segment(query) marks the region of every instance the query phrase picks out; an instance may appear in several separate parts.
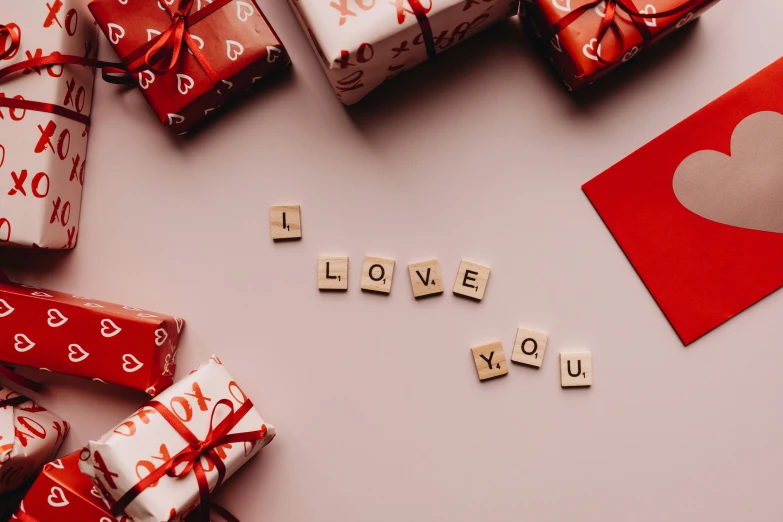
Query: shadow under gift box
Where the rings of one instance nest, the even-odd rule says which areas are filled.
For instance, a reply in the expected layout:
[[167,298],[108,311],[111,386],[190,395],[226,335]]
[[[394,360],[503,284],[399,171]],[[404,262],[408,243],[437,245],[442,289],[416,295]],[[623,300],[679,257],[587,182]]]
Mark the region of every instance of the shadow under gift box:
[[[288,0],[308,36],[339,99],[346,105],[352,105],[386,81],[443,51],[497,22],[517,14],[520,0],[430,0],[412,3],[407,0],[384,1],[344,0],[329,2],[318,0]],[[424,37],[424,33],[431,33],[431,38]]]
[[69,430],[69,424],[57,416],[27,398],[23,397],[9,389],[0,387],[0,496],[28,484],[38,473],[43,465],[55,456]]
[[169,70],[160,71],[163,64],[159,63],[151,70],[148,65],[133,75],[141,91],[157,115],[162,124],[170,126],[175,133],[184,134],[215,110],[248,90],[264,76],[290,64],[290,59],[283,45],[254,0],[214,0],[208,3],[196,0],[135,0],[128,2],[113,0],[91,0],[89,9],[125,66],[134,68],[145,61],[145,52],[154,42],[167,40],[167,30],[174,28],[179,6],[183,6],[185,27],[183,39],[172,43],[172,50],[180,50]]
[[79,376],[143,391],[155,395],[172,384],[177,348],[185,320],[140,309],[4,281],[0,278],[0,363],[28,366],[55,372]]
[[[88,136],[88,125],[60,115],[26,109],[0,107],[0,178],[4,181],[0,193],[0,245],[67,249],[75,247],[78,231]],[[97,34],[84,3],[79,0],[58,0],[59,9],[51,12],[39,1],[0,0],[0,23],[20,38],[20,47],[0,62],[0,69],[56,52],[93,59],[97,51]],[[16,72],[0,79],[0,91],[4,97],[61,106],[87,118],[90,114],[95,72],[91,67],[76,65],[30,67],[26,72]],[[0,33],[0,53],[10,48],[10,33]]]
[[[631,60],[644,49],[696,19],[720,0],[624,0],[620,3],[637,12],[656,16],[676,11],[674,15],[657,18],[632,17],[619,6],[612,18],[617,30],[609,29],[600,39],[601,24],[606,14],[606,2],[596,0],[522,0],[520,13],[524,26],[538,45],[540,52],[546,56],[561,77],[568,90],[575,90],[592,83],[615,68]],[[574,16],[574,20],[567,24],[563,21],[570,16]],[[555,31],[558,24],[565,25],[560,32]],[[616,34],[616,30],[622,31],[622,41]],[[579,16],[575,16],[581,9],[585,9]]]
[[[90,476],[109,504],[138,522],[178,521],[197,507],[203,499],[201,491],[211,491],[227,479],[275,437],[275,428],[264,421],[251,402],[218,359],[214,355],[209,361],[169,388],[98,440],[90,442],[81,458],[80,469]],[[171,471],[180,475],[172,477],[166,471]]]

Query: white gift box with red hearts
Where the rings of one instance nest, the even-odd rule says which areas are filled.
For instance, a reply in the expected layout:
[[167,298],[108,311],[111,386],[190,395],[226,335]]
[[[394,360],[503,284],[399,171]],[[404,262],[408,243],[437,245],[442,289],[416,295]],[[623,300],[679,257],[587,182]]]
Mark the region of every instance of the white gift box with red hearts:
[[[71,248],[75,246],[78,233],[88,136],[88,126],[63,116],[31,110],[0,107],[0,244],[26,247]],[[94,57],[97,52],[97,32],[84,2],[77,0],[0,0],[1,24],[20,37],[20,48],[0,62],[0,69],[25,61],[46,56],[54,52],[82,57]],[[0,79],[0,96],[56,105],[86,116],[90,113],[95,72],[93,68],[77,65],[36,66]],[[0,36],[0,53],[11,48],[11,38],[6,34]]]
[[[69,430],[69,424],[29,399],[19,404],[0,407],[0,495],[18,488],[26,484],[39,472],[43,465],[53,459]],[[19,398],[18,394],[9,389],[0,387],[0,404],[7,400]]]
[[[210,491],[218,484],[218,465],[224,466],[226,480],[275,437],[274,426],[265,423],[260,414],[217,357],[213,356],[208,362],[169,388],[98,440],[90,442],[83,451],[80,464],[81,471],[90,476],[109,504],[113,506],[129,491],[155,471],[161,469],[178,454],[191,448],[187,441],[152,403],[162,406],[202,444],[231,411],[236,412],[237,423],[227,432],[231,435],[253,432],[257,434],[254,440],[221,444],[214,448],[211,458],[221,460],[217,464],[206,456],[207,449],[196,459],[203,464]],[[199,487],[194,469],[180,477],[165,475],[141,491],[124,509],[124,513],[136,522],[179,521],[199,505],[200,500]],[[183,464],[174,468],[179,472],[183,472]]]

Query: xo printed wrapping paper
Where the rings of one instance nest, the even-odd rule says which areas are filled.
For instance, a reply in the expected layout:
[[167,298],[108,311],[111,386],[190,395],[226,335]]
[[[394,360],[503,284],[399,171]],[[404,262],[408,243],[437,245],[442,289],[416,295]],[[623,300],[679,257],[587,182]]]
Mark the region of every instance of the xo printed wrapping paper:
[[80,471],[79,466],[80,450],[44,465],[43,470],[19,504],[10,520],[17,522],[46,522],[50,521],[107,522],[133,522],[123,516],[116,518],[112,517],[99,491],[89,478]]
[[[83,453],[80,465],[83,472],[89,475],[111,505],[157,469],[162,467],[174,457],[189,449],[188,443],[167,419],[150,402],[97,441],[91,441]],[[236,411],[253,405],[219,360],[213,356],[207,363],[159,395],[156,400],[194,435],[202,443],[227,415],[229,410]],[[125,509],[125,513],[136,522],[180,521],[199,504],[199,488],[194,469],[178,478],[165,475],[141,492]],[[275,437],[274,427],[265,423],[256,409],[251,406],[230,430],[230,434],[261,430],[265,436],[251,442],[235,442],[219,445],[211,452],[219,464],[201,455],[198,460],[203,463],[210,491],[218,484],[218,464],[224,468],[226,480]],[[182,470],[183,464],[175,469]]]
[[[231,0],[187,29],[193,43],[219,78],[214,83],[186,42],[176,62],[169,71],[162,73],[155,70],[143,70],[134,74],[136,82],[162,124],[170,126],[175,133],[183,134],[218,108],[248,90],[265,76],[290,64],[290,59],[283,45],[254,0]],[[114,0],[93,0],[88,6],[99,25],[124,64],[129,65],[129,57],[140,48],[166,31],[172,25],[172,15],[181,3],[185,4],[189,0],[136,0],[121,2]],[[191,0],[190,16],[196,15],[203,9],[210,9],[221,1]]]
[[43,465],[55,456],[69,430],[69,424],[35,403],[6,388],[0,387],[0,403],[14,399],[22,402],[16,405],[7,405],[0,408],[0,495],[7,493],[28,483],[40,470]]
[[[57,115],[29,110],[0,107],[0,246],[42,247],[60,249],[74,248],[77,240],[81,205],[81,197],[85,174],[88,128],[85,124]],[[49,55],[54,52],[94,58],[97,51],[97,33],[84,3],[77,0],[0,0],[0,22],[21,38],[20,48],[0,62],[0,69],[24,61]],[[89,116],[92,99],[94,70],[89,67],[76,65],[31,67],[0,80],[0,97],[6,97],[55,104]],[[6,35],[0,35],[0,52],[10,49],[10,38]]]
[[[347,105],[354,104],[385,81],[429,59],[422,27],[408,0],[338,0],[331,2],[316,0],[288,0],[308,36],[339,99]],[[499,21],[518,13],[519,0],[427,0],[420,3],[432,32],[432,42],[436,51],[441,52]]]
[[[569,90],[575,90],[593,82],[615,68],[631,60],[648,45],[656,42],[693,21],[720,0],[704,0],[688,11],[667,17],[643,19],[638,21],[651,36],[651,40],[646,42],[642,34],[626,13],[618,9],[614,19],[623,36],[622,43],[611,29],[602,40],[598,39],[601,23],[606,13],[606,2],[602,1],[586,12],[558,34],[553,34],[552,27],[570,13],[588,4],[597,3],[591,0],[522,0],[520,13],[526,27],[537,43],[543,54],[547,56]],[[627,0],[640,13],[656,14],[672,10],[683,5],[689,0]]]
[[172,384],[178,343],[184,324],[182,319],[140,309],[33,287],[0,281],[0,362],[21,365],[90,378],[139,390],[155,395]]
[[779,60],[685,120],[583,186],[584,191],[683,342],[689,344],[783,286],[783,112],[783,60]]

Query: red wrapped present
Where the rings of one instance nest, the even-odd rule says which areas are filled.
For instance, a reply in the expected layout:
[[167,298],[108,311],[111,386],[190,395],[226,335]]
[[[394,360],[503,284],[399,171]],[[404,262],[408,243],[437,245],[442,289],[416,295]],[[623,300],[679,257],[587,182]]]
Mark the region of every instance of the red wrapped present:
[[0,361],[8,364],[29,366],[56,372],[80,376],[144,391],[154,396],[172,384],[177,348],[184,321],[177,318],[139,309],[29,286],[0,281]]
[[75,521],[96,522],[131,522],[127,517],[116,518],[111,515],[99,492],[90,479],[79,470],[80,450],[45,465],[42,472],[18,505],[11,520],[25,522]]
[[40,470],[43,465],[55,456],[69,430],[68,423],[30,400],[8,389],[0,387],[0,495],[26,485]]
[[217,358],[213,356],[209,361],[162,393],[98,440],[90,442],[80,463],[81,470],[89,475],[109,504],[114,515],[127,515],[137,522],[178,521],[191,512],[202,522],[208,522],[210,508],[229,520],[236,520],[226,510],[210,502],[210,492],[219,486],[275,437],[275,428],[264,421],[251,401]]
[[191,0],[135,0],[131,2],[112,0],[93,0],[89,5],[90,10],[162,123],[170,126],[179,134],[184,134],[210,113],[238,94],[243,93],[264,76],[289,64],[290,60],[283,45],[254,0],[214,0],[210,2]]
[[94,69],[80,64],[94,64],[93,58],[97,51],[97,34],[84,4],[75,0],[58,0],[50,3],[45,0],[0,0],[0,181],[0,244],[26,247],[71,248],[75,246],[78,232],[82,190],[84,180],[89,118],[93,91]]
[[616,67],[631,60],[640,52],[656,42],[694,20],[720,0],[523,0],[521,16],[527,28],[537,39],[569,90],[574,90],[591,83]]

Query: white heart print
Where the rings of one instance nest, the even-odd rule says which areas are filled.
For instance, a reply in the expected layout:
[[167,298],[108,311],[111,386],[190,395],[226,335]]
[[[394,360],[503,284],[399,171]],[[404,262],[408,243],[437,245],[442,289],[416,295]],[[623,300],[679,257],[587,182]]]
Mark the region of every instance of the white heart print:
[[630,60],[639,52],[639,48],[636,46],[632,47],[623,57],[623,62],[626,62]]
[[592,38],[588,44],[583,47],[583,54],[590,59],[596,61],[600,60],[598,57],[601,53],[601,46],[598,42],[597,38]]
[[141,313],[137,314],[138,317],[147,318],[156,318],[157,316],[152,314],[146,313]]
[[[201,38],[191,33],[189,33],[189,37],[196,41],[199,49],[203,49],[205,44],[204,40]],[[189,45],[186,50],[192,55],[193,55],[193,53]]]
[[152,71],[147,70],[139,72],[139,78],[138,82],[140,87],[145,90],[154,82],[156,77]]
[[267,59],[268,63],[272,63],[276,61],[282,52],[280,49],[274,46],[266,46],[267,52]]
[[59,327],[65,324],[69,320],[58,310],[53,308],[48,310],[48,322],[47,320],[49,326],[55,328]]
[[[655,14],[657,11],[654,5],[648,3],[643,10],[640,10],[640,14]],[[651,27],[657,27],[657,19],[652,19],[645,19],[646,24]]]
[[178,90],[180,94],[185,95],[193,88],[195,83],[192,77],[188,75],[184,74],[177,74]]
[[179,318],[175,318],[175,321],[178,333],[181,333],[182,327],[184,323],[184,321],[183,320]]
[[38,291],[36,291],[31,293],[32,296],[43,297],[51,298],[53,296],[49,294],[44,292]]
[[244,51],[244,47],[240,43],[233,40],[226,40],[227,53],[226,53],[228,58],[233,61],[236,61],[240,55],[242,55]]
[[694,18],[694,13],[690,11],[687,15],[677,22],[679,23],[676,24],[676,28],[680,28],[687,24],[689,22]]
[[554,7],[562,11],[569,12],[571,11],[571,0],[552,0],[552,5],[553,3]]
[[36,344],[28,337],[24,334],[20,333],[15,335],[15,346],[16,351],[23,353],[28,351],[32,349]]
[[157,346],[161,346],[164,344],[168,337],[167,331],[164,329],[160,328],[155,331],[155,343]]
[[0,318],[6,317],[8,316],[15,311],[15,308],[11,307],[5,300],[1,299],[0,300]]
[[85,303],[84,305],[85,307],[98,308],[105,308],[105,307],[99,304],[95,303]]
[[559,39],[559,35],[556,35],[552,38],[551,43],[552,45],[558,52],[562,52],[562,47]]
[[125,35],[125,31],[123,27],[117,24],[112,23],[108,23],[107,26],[109,33],[109,38],[112,43],[116,45]]
[[240,21],[245,22],[249,17],[253,15],[253,11],[254,11],[253,7],[249,4],[243,1],[237,1],[237,16]]
[[102,499],[102,496],[100,492],[97,488],[96,486],[93,486],[91,490],[91,495],[99,499]]
[[78,363],[84,361],[90,354],[77,344],[72,344],[68,346],[69,352],[68,358],[73,362]]
[[101,332],[102,336],[107,338],[111,338],[119,334],[122,330],[119,326],[110,319],[106,318],[101,321]]
[[154,37],[158,36],[162,33],[161,32],[153,29],[147,29],[148,42],[149,41],[151,41]]
[[92,380],[96,382],[100,382],[101,383],[106,384],[106,381],[103,380],[99,378],[93,378]]
[[182,123],[186,120],[184,116],[172,113],[168,113],[168,125],[172,125]]
[[606,14],[605,9],[606,9],[606,5],[605,1],[601,1],[595,8],[595,13],[602,18],[604,18]]
[[123,370],[128,373],[132,373],[137,371],[144,365],[140,361],[131,354],[124,354],[122,360],[123,358]]
[[50,491],[50,494],[47,499],[49,504],[53,507],[58,508],[67,506],[69,502],[65,496],[63,489],[58,486],[53,486]]
[[61,459],[57,459],[49,463],[50,466],[57,469],[64,469],[64,465],[62,463]]
[[127,306],[126,306],[121,307],[126,310],[136,311],[140,311],[141,310],[135,307]]

